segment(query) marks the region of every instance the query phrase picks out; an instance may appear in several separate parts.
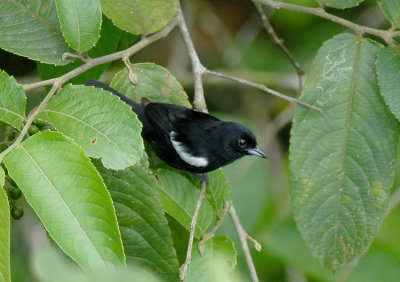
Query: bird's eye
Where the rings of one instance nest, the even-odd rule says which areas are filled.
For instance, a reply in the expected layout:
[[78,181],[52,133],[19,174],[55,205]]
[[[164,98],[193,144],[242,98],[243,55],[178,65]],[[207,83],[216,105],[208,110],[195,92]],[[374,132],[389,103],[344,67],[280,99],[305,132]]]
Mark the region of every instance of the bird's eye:
[[243,147],[242,148],[246,146],[247,144],[246,140],[244,139],[239,139],[238,143],[239,147]]

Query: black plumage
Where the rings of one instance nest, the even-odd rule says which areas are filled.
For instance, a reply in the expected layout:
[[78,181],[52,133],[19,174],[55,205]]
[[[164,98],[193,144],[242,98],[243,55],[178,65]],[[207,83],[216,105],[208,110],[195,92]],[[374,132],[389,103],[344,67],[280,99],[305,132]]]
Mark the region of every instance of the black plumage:
[[137,115],[143,126],[142,131],[142,135],[150,144],[157,155],[170,166],[183,170],[196,173],[202,173],[211,171],[228,164],[245,155],[255,155],[260,157],[267,158],[265,154],[258,146],[254,134],[246,127],[237,123],[222,121],[208,114],[200,112],[178,105],[162,103],[153,103],[144,97],[140,104],[133,101],[107,85],[96,80],[88,80],[84,84],[88,86],[95,86],[111,92],[119,97],[126,103],[132,107],[132,109]]

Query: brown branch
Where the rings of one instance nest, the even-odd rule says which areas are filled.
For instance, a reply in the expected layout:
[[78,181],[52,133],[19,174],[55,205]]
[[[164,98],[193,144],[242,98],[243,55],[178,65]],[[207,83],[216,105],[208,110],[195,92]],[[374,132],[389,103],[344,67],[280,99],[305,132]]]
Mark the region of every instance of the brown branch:
[[129,57],[150,44],[166,36],[178,25],[179,19],[176,17],[170,21],[167,26],[166,26],[160,31],[142,39],[138,42],[132,46],[124,50],[100,57],[92,59],[88,59],[88,62],[77,68],[59,77],[34,83],[22,85],[26,91],[40,87],[51,85],[58,81],[62,84],[82,73],[96,66],[127,57]]
[[178,6],[177,18],[179,19],[179,29],[188,52],[192,63],[192,68],[194,76],[194,100],[193,104],[196,109],[203,112],[208,112],[204,96],[204,91],[203,87],[202,76],[205,70],[205,68],[202,64],[194,47],[193,42],[188,31],[181,7]]
[[254,264],[254,263],[252,259],[247,241],[248,234],[247,233],[244,229],[239,219],[235,209],[233,205],[232,205],[229,212],[231,218],[235,228],[239,236],[240,241],[242,246],[244,255],[248,266],[251,278],[253,282],[257,282],[259,281]]
[[[185,281],[187,269],[191,261],[191,257],[193,246],[194,236],[197,224],[198,217],[202,201],[205,195],[205,193],[207,185],[207,181],[205,178],[203,181],[202,179],[202,184],[198,200],[197,201],[195,210],[192,219],[190,227],[191,229],[190,233],[189,240],[186,257],[185,262],[182,267],[181,270],[180,277],[180,281]],[[207,177],[205,173],[204,175],[202,176]]]
[[257,88],[267,93],[274,95],[290,102],[293,102],[307,107],[317,111],[323,114],[324,112],[319,108],[297,99],[283,94],[279,92],[269,88],[264,85],[260,84],[241,78],[232,76],[218,72],[213,71],[206,69],[203,73],[207,74],[228,79],[244,84]]
[[302,88],[303,82],[303,76],[305,73],[304,71],[287,48],[282,42],[282,41],[278,36],[272,26],[260,3],[258,3],[254,0],[253,1],[253,2],[258,13],[263,23],[263,25],[266,30],[275,43],[289,59],[295,68],[298,75],[299,83],[299,91],[300,93]]
[[270,0],[253,0],[262,4],[267,5],[275,9],[283,8],[284,9],[302,12],[314,15],[328,20],[344,26],[348,28],[353,30],[354,32],[363,34],[365,33],[373,35],[381,38],[388,44],[393,46],[398,44],[392,38],[400,36],[400,32],[393,32],[386,30],[377,29],[365,26],[360,25],[334,15],[327,13],[323,8],[319,7],[315,8],[311,7],[307,7],[293,4],[276,1]]

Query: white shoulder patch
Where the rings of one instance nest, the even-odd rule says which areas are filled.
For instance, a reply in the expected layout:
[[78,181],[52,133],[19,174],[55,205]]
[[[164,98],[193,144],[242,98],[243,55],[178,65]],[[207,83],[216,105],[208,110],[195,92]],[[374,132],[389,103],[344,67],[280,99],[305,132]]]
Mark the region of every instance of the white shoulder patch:
[[175,150],[181,159],[190,165],[194,166],[195,167],[204,167],[208,165],[208,161],[206,158],[202,157],[195,156],[191,154],[190,153],[187,147],[181,142],[175,140],[176,136],[176,132],[172,131],[170,133],[170,139]]

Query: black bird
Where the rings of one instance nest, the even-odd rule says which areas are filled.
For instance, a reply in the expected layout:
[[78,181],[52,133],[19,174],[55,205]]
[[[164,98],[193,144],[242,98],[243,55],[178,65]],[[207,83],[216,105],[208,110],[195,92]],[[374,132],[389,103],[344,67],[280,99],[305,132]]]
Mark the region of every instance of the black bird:
[[130,106],[137,115],[143,126],[142,131],[142,135],[150,144],[157,155],[165,162],[169,165],[176,168],[194,173],[202,173],[209,172],[226,165],[246,155],[254,155],[260,157],[266,158],[265,154],[258,146],[254,134],[246,127],[238,123],[222,121],[208,114],[200,112],[178,105],[163,103],[153,103],[144,97],[140,104],[133,101],[109,86],[97,80],[87,80],[84,85],[97,87],[113,93]]

